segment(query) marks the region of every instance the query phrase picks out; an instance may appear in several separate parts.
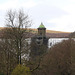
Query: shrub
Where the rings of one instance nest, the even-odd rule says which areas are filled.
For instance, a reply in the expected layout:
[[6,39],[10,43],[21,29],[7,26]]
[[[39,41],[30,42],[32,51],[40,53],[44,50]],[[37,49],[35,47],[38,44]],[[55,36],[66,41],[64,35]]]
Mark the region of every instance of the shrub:
[[0,73],[0,75],[6,75],[4,73]]
[[29,68],[24,65],[20,65],[20,63],[13,71],[11,74],[12,75],[31,75],[30,70]]

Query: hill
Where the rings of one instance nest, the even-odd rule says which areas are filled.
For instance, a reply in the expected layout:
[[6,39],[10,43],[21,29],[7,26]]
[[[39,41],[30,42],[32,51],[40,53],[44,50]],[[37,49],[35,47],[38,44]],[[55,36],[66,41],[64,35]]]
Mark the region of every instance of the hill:
[[[46,30],[46,33],[72,33],[70,32],[66,32],[60,31],[50,30]],[[31,29],[33,33],[37,33],[39,31],[36,29]]]
[[[46,36],[50,38],[68,38],[71,32],[65,32],[52,30],[46,30]],[[32,29],[31,27],[30,31],[33,32],[28,36],[27,37],[31,36],[29,37],[31,37],[35,36],[38,32],[38,30],[36,29]],[[0,31],[0,37],[2,37],[3,33],[3,31]],[[5,27],[0,27],[0,30],[5,29]]]
[[[68,38],[71,32],[65,32],[52,30],[46,30],[46,36],[50,38]],[[31,29],[33,34],[31,35],[35,34],[34,35],[38,33],[38,30],[36,29]]]
[[[46,33],[72,33],[70,32],[66,32],[60,31],[50,30],[46,30]],[[39,31],[36,29],[31,28],[30,31],[31,29],[33,33],[37,33]],[[0,27],[0,30],[5,28],[7,27]]]

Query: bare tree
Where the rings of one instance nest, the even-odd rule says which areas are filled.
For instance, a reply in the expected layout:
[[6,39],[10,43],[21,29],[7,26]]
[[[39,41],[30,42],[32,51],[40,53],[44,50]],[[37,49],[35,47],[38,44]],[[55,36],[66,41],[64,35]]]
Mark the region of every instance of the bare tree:
[[25,40],[28,36],[29,38],[30,29],[28,29],[31,25],[31,21],[28,16],[29,15],[25,14],[23,10],[15,11],[9,10],[6,15],[6,23],[5,21],[6,25],[7,28],[5,30],[4,34],[5,33],[4,37],[5,36],[8,40],[9,38],[9,42],[14,42],[12,43],[14,50],[14,51],[17,55],[17,63],[19,64],[20,63],[21,64],[22,63],[21,60],[22,57],[20,56],[24,55],[25,52],[28,51],[28,46],[27,48],[28,45],[26,40]]
[[11,72],[15,67],[17,65],[16,60],[16,56],[14,52],[15,51],[11,51],[14,49],[10,46],[9,40],[8,42],[8,39],[0,39],[0,72],[6,74],[6,75],[10,75]]

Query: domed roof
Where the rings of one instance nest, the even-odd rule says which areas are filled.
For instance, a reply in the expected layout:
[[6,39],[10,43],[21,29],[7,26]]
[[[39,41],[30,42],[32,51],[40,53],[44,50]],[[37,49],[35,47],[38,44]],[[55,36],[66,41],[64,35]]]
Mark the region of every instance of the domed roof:
[[40,24],[39,28],[45,28],[45,27],[41,21],[41,26]]

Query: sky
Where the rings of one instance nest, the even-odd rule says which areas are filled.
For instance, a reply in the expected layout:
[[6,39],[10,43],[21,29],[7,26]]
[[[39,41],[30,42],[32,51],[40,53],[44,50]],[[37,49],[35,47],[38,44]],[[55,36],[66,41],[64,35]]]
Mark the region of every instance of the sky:
[[25,11],[29,16],[32,21],[32,26],[30,27],[34,28],[38,28],[41,23],[42,22],[47,29],[50,30],[62,31],[69,32],[74,32],[75,30],[75,0],[0,0],[0,27],[4,27],[5,25],[5,16],[7,11],[11,9],[19,9],[23,8],[24,11],[25,9]]

